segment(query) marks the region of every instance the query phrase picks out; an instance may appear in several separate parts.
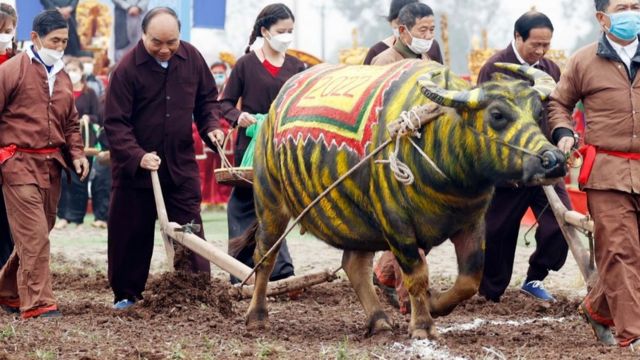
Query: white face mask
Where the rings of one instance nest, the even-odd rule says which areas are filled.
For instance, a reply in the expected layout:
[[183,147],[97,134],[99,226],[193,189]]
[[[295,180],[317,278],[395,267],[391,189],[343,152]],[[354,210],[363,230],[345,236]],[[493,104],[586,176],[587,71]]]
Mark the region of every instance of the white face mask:
[[68,74],[72,83],[75,84],[79,84],[81,81],[82,77],[82,73],[79,71],[69,71]]
[[0,34],[0,47],[2,48],[7,48],[10,43],[11,45],[14,35],[13,31],[12,33],[7,34],[7,33]]
[[396,39],[399,38],[400,34],[399,33],[399,29],[397,28],[393,28],[392,31],[393,31],[393,35]]
[[83,63],[83,73],[88,76],[93,74],[94,68],[94,64],[92,63]]
[[41,43],[41,48],[37,50],[38,55],[44,64],[48,66],[53,66],[57,62],[61,60],[64,54],[64,52],[51,49],[44,47]]
[[428,40],[424,39],[418,38],[413,37],[409,31],[407,29],[407,32],[411,38],[411,43],[407,45],[411,51],[418,55],[426,53],[431,47],[433,43],[433,39]]
[[293,40],[293,35],[290,33],[286,33],[280,34],[273,36],[269,32],[270,38],[265,38],[266,40],[273,49],[274,50],[280,53],[286,52],[286,51]]

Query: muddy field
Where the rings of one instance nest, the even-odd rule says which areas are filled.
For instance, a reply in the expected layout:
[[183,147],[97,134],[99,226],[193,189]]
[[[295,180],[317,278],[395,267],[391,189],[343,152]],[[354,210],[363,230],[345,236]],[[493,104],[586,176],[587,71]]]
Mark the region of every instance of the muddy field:
[[[88,264],[83,268],[65,266],[65,272],[55,272],[54,279],[64,318],[21,321],[7,314],[0,315],[0,359],[219,359],[242,358],[303,359],[610,359],[632,358],[627,350],[596,345],[588,328],[576,315],[577,300],[570,300],[562,296],[556,304],[547,307],[511,289],[501,304],[488,303],[477,296],[453,312],[451,316],[436,320],[441,337],[436,341],[410,341],[407,336],[408,318],[386,305],[394,323],[394,331],[369,338],[364,337],[364,314],[347,281],[341,280],[311,288],[294,301],[284,297],[270,301],[271,328],[261,333],[246,333],[243,323],[243,315],[249,301],[238,301],[229,295],[229,285],[222,279],[207,280],[182,274],[165,274],[152,276],[143,302],[127,312],[116,312],[108,307],[110,297],[105,275]],[[447,286],[446,282],[440,282],[437,286]]]
[[[228,281],[223,273],[214,269],[214,280],[164,272],[164,251],[158,238],[155,250],[151,276],[143,302],[123,313],[111,310],[111,293],[106,280],[106,231],[85,228],[54,231],[52,238],[54,289],[65,317],[58,319],[39,319],[24,321],[0,312],[0,359],[226,359],[249,358],[290,359],[617,359],[634,358],[627,349],[607,348],[596,344],[589,328],[577,315],[576,308],[584,292],[575,263],[571,257],[560,272],[551,274],[545,284],[559,299],[558,304],[546,305],[518,293],[517,287],[522,281],[527,268],[527,259],[533,248],[518,246],[512,285],[500,304],[489,303],[475,296],[450,315],[436,320],[440,338],[435,341],[410,341],[407,330],[409,318],[385,303],[386,310],[394,324],[394,331],[369,338],[365,337],[363,310],[341,271],[339,280],[309,289],[294,301],[286,297],[270,299],[270,329],[256,334],[245,331],[243,316],[249,300],[238,300],[229,295]],[[306,236],[292,236],[289,244],[298,275],[340,265],[340,252]],[[443,289],[453,283],[456,268],[453,247],[446,243],[428,256],[434,286]],[[226,218],[218,213],[205,214],[205,230],[211,242],[223,248]]]

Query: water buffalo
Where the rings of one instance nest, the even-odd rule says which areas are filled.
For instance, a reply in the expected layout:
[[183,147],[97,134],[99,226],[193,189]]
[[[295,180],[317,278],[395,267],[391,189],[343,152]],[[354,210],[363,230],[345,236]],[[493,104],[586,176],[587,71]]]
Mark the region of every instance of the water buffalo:
[[[443,67],[433,62],[409,60],[382,67],[321,65],[295,76],[286,83],[271,107],[268,118],[258,135],[254,163],[254,184],[257,225],[246,232],[240,243],[256,240],[254,257],[257,263],[284,232],[291,218],[297,216],[310,202],[371,151],[390,137],[387,126],[405,111],[420,106],[437,104],[444,110],[438,118],[422,127],[414,147],[405,136],[388,146],[323,198],[301,221],[302,228],[329,244],[344,250],[342,265],[366,313],[369,333],[391,328],[379,302],[372,283],[372,261],[375,251],[391,249],[401,266],[404,283],[410,295],[411,308],[410,335],[415,338],[436,337],[433,317],[449,314],[460,302],[477,293],[484,262],[484,217],[497,181],[516,180],[529,181],[563,176],[565,171],[564,155],[546,139],[536,122],[542,111],[542,102],[551,92],[555,83],[547,74],[531,68],[502,64],[512,71],[531,78],[531,82],[505,77],[473,88]],[[442,294],[429,289],[427,265],[419,254],[419,248],[427,252],[448,239],[455,245],[459,274],[452,288]],[[249,328],[264,327],[268,319],[265,292],[277,251],[257,269],[254,293],[245,319]],[[410,169],[416,180],[410,185],[399,183],[388,165],[378,162],[394,155]],[[432,166],[424,155],[436,162]]]

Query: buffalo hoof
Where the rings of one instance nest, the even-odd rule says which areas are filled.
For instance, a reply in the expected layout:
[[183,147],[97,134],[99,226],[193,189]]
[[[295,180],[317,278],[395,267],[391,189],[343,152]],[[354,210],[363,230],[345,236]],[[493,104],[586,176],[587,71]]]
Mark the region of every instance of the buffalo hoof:
[[455,308],[458,304],[442,304],[439,300],[438,302],[438,297],[431,297],[429,305],[430,314],[432,318],[436,318],[445,316],[450,314]]
[[443,309],[441,309],[434,310],[434,309],[432,306],[431,309],[430,314],[433,319],[449,315],[454,309],[456,307],[454,306],[451,307]]
[[414,339],[418,339],[420,340],[424,339],[435,340],[439,337],[437,332],[435,328],[435,326],[432,326],[427,329],[419,328],[411,330],[411,338]]
[[368,327],[367,336],[371,336],[375,335],[379,333],[391,331],[392,327],[387,316],[384,312],[380,311],[373,314],[370,318],[368,322],[369,323]]
[[268,324],[268,314],[266,310],[255,310],[253,311],[249,311],[246,316],[245,325],[246,325],[246,329],[250,331],[255,330],[263,330],[267,328]]

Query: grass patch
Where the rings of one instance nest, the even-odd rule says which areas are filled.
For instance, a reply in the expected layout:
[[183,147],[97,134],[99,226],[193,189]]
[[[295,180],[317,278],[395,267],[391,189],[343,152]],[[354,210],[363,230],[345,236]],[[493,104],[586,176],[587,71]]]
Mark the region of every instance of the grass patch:
[[275,354],[275,352],[273,348],[268,344],[259,340],[257,342],[258,346],[258,350],[256,354],[256,357],[260,359],[265,359]]
[[338,344],[338,346],[336,352],[336,360],[345,360],[349,359],[348,342],[348,338],[345,336],[344,340]]
[[187,359],[187,356],[183,348],[183,345],[179,342],[175,344],[174,344],[171,349],[170,359],[173,360],[180,360]]
[[33,354],[33,357],[39,360],[53,360],[57,359],[57,355],[54,351],[41,349],[36,349]]
[[5,325],[0,332],[0,341],[3,341],[11,338],[15,336],[16,334],[15,328],[10,324]]

